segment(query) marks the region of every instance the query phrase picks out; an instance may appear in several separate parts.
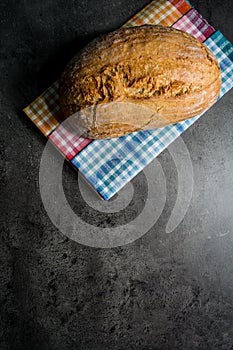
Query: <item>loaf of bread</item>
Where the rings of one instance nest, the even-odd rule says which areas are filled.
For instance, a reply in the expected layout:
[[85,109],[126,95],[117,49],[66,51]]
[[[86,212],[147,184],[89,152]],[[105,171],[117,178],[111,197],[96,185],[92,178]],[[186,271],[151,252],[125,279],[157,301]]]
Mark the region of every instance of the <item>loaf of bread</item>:
[[96,39],[89,44],[70,61],[61,77],[59,90],[61,111],[66,119],[74,114],[77,128],[81,127],[87,137],[95,139],[110,138],[145,129],[151,129],[175,123],[192,117],[205,111],[215,102],[220,92],[221,80],[220,68],[214,55],[206,46],[190,35],[176,29],[160,26],[144,25],[136,27],[120,29]]

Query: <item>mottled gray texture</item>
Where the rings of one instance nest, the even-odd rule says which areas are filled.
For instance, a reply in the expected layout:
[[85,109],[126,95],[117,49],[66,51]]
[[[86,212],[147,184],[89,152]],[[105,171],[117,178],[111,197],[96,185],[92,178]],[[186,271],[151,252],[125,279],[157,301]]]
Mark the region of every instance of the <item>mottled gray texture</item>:
[[[110,250],[94,249],[79,245],[60,234],[50,221],[42,205],[38,187],[39,162],[46,141],[20,110],[32,100],[60,75],[64,65],[76,50],[98,34],[118,27],[148,2],[142,0],[98,1],[38,1],[9,1],[3,0],[0,5],[1,21],[1,72],[0,76],[1,96],[1,224],[2,228],[0,250],[0,350],[23,350],[86,350],[127,349],[154,350],[179,349],[228,350],[233,349],[233,228],[232,216],[233,196],[232,114],[233,106],[233,90],[225,96],[184,134],[183,138],[190,152],[194,169],[194,193],[189,211],[180,226],[171,234],[165,234],[165,226],[175,202],[177,190],[176,171],[169,153],[165,151],[159,158],[167,179],[168,196],[165,208],[158,222],[144,237],[130,245]],[[143,206],[143,196],[147,189],[144,175],[139,175],[133,180],[136,190],[133,201],[123,216],[113,215],[110,221],[108,213],[99,216],[82,202],[77,183],[77,175],[66,165],[64,169],[64,189],[73,208],[88,221],[102,226],[126,222],[139,213]],[[233,42],[233,4],[232,0],[202,1],[191,1],[205,17],[229,39]]]

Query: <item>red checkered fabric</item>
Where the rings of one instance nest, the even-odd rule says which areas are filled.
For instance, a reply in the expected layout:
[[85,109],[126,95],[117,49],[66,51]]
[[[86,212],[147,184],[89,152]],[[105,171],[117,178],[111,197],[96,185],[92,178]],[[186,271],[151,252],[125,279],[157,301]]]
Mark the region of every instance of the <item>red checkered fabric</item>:
[[192,35],[198,39],[199,41],[204,42],[210,35],[214,33],[214,28],[208,24],[208,22],[194,9],[192,9],[187,13],[175,23],[171,26],[173,27],[184,31]]
[[72,129],[72,127],[67,124],[66,126],[60,125],[58,126],[55,131],[51,132],[53,133],[49,135],[49,138],[59,150],[60,151],[70,160],[71,159],[78,153],[88,145],[92,140],[87,138],[81,137],[83,136],[78,137],[76,131]]

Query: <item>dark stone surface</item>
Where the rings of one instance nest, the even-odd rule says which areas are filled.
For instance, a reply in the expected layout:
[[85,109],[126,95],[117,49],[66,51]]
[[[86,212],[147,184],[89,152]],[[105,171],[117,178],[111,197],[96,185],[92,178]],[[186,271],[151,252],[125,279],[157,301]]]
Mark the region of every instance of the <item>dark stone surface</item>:
[[[65,64],[75,51],[96,35],[117,28],[148,2],[142,0],[98,1],[38,1],[10,1],[2,0],[0,5],[1,21],[1,143],[1,199],[0,290],[0,350],[70,350],[83,349],[87,350],[124,349],[156,350],[175,349],[233,350],[233,224],[232,220],[233,188],[232,124],[233,90],[224,96],[211,110],[184,134],[183,138],[190,152],[193,163],[195,184],[192,202],[185,218],[172,234],[165,234],[165,225],[174,205],[177,189],[175,168],[168,152],[164,152],[159,159],[167,178],[168,194],[165,209],[159,220],[145,236],[130,245],[112,249],[97,249],[79,245],[62,235],[52,224],[43,207],[38,187],[38,171],[45,140],[20,110],[32,100],[59,76]],[[229,0],[192,1],[209,22],[222,31],[227,38],[233,41],[233,2]],[[77,186],[77,175],[66,165],[64,171],[65,192],[79,212],[80,196]],[[134,180],[135,187],[143,188],[145,180],[142,174]],[[89,212],[85,206],[81,215],[88,220]],[[137,197],[131,215],[135,216]],[[95,224],[99,224],[100,219],[96,215]],[[75,187],[75,198],[71,198]]]

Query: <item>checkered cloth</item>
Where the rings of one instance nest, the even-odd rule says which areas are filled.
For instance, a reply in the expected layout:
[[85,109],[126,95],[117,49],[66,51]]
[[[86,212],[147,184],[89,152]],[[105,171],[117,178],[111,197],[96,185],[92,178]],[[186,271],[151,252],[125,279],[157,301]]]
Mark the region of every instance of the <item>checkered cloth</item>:
[[136,26],[147,24],[160,24],[166,26],[171,26],[187,12],[191,7],[185,0],[172,0],[170,1],[158,0],[153,1],[126,23],[123,27]]
[[[23,110],[27,115],[46,137],[50,139],[58,149],[75,168],[79,170],[105,200],[109,199],[142,170],[172,142],[200,117],[200,115],[182,122],[153,130],[136,132],[121,137],[104,140],[92,140],[77,136],[70,126],[61,125],[62,117],[59,110],[58,95],[58,82],[56,82],[28,106]],[[145,24],[160,24],[173,27],[189,33],[205,44],[215,55],[220,65],[222,76],[222,82],[220,98],[233,87],[233,46],[221,33],[217,31],[185,0],[160,0],[153,1],[126,23],[123,27],[135,26]]]
[[39,97],[23,110],[26,114],[40,130],[46,137],[54,130],[59,126],[59,103],[58,86],[58,82],[55,82],[42,94]]
[[65,125],[65,128],[62,124],[57,127],[53,133],[49,135],[49,139],[53,142],[66,157],[70,160],[78,153],[88,145],[93,140],[82,137],[77,137],[77,132],[69,125]]
[[196,37],[199,41],[204,42],[209,36],[215,32],[214,28],[208,24],[208,23],[195,9],[191,9],[187,14],[182,17],[175,23],[171,26],[173,27],[180,30],[184,31]]

